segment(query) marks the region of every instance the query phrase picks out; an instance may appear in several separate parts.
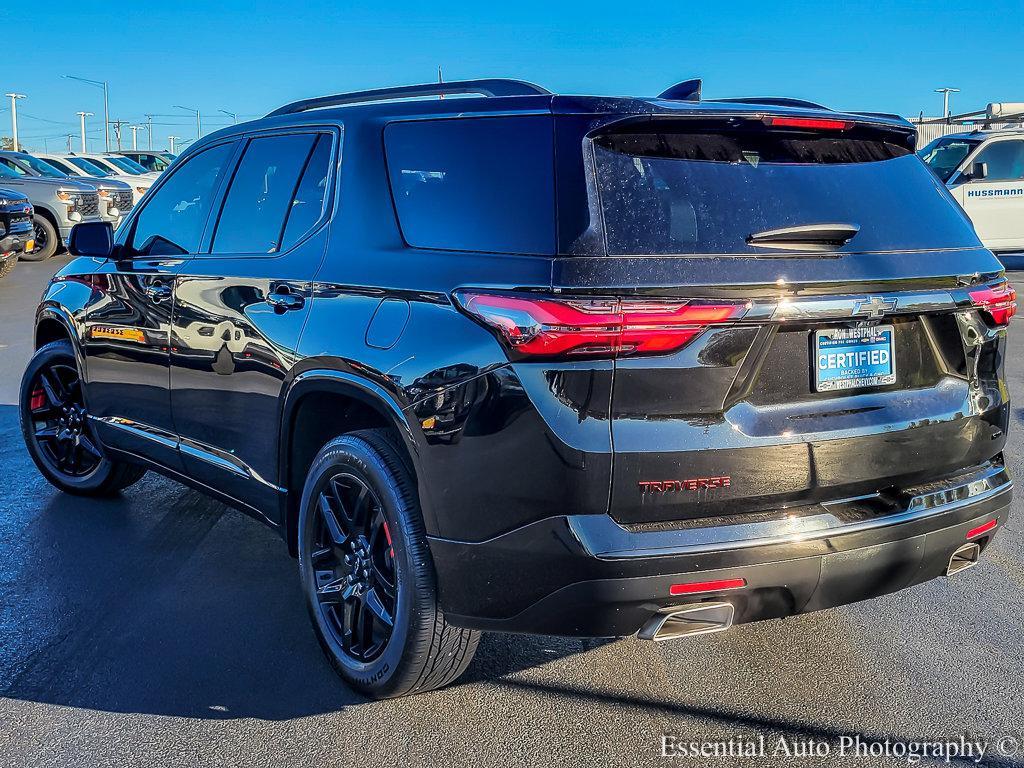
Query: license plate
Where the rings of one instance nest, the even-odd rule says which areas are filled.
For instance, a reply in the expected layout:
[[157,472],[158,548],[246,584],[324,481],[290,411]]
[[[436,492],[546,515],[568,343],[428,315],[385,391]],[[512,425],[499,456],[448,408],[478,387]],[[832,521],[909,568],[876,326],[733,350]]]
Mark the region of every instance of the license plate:
[[830,391],[889,385],[896,382],[896,372],[893,343],[893,325],[881,325],[869,328],[841,328],[816,331],[814,341],[814,360],[816,391]]

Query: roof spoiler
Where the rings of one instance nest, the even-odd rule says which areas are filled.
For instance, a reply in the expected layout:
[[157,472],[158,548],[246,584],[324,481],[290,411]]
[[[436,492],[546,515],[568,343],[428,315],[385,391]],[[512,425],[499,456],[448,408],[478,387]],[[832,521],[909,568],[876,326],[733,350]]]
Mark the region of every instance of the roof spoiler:
[[880,112],[859,111],[847,113],[849,114],[870,117],[883,118],[897,123],[904,127],[909,127],[916,130],[916,126],[908,120],[902,116],[897,114]]
[[520,80],[494,78],[438,83],[433,83],[349,92],[301,100],[289,103],[269,113],[266,117],[293,114],[315,109],[390,100],[461,94],[475,94],[489,97],[550,95],[550,91],[540,86]]
[[708,100],[718,103],[724,103],[761,104],[768,106],[776,106],[819,109],[823,110],[834,111],[829,108],[820,104],[806,100],[786,97],[732,97]]
[[659,99],[683,101],[701,101],[702,80],[698,78],[680,82],[670,87],[658,95]]

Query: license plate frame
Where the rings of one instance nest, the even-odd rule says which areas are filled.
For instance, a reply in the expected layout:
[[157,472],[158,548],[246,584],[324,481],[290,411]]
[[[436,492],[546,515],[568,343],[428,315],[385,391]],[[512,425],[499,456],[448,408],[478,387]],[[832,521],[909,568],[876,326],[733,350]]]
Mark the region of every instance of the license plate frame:
[[[894,336],[894,326],[890,324],[865,327],[837,327],[822,329],[814,331],[812,352],[813,384],[816,392],[839,391],[887,386],[896,383],[896,366]],[[848,364],[844,358],[848,355],[856,355]]]

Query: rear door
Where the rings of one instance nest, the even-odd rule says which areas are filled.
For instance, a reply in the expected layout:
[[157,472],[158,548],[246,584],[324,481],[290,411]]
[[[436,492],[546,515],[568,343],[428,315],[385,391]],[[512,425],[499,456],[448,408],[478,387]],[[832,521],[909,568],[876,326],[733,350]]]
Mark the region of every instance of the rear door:
[[[618,297],[618,315],[626,327],[615,362],[612,407],[614,459],[611,513],[623,524],[644,524],[768,511],[900,488],[988,460],[999,453],[1006,413],[999,358],[1000,332],[985,325],[983,313],[964,311],[971,282],[997,276],[1001,266],[978,242],[968,221],[939,182],[911,152],[906,132],[844,120],[753,115],[701,120],[628,119],[586,134],[583,145],[589,200],[599,199],[604,253],[557,260],[553,286],[561,292]],[[569,219],[580,227],[595,228],[592,214]],[[584,231],[574,242],[596,250],[592,235]],[[985,356],[970,345],[988,343]]]
[[282,392],[296,362],[299,336],[309,311],[313,277],[322,260],[328,238],[327,213],[340,146],[339,131],[313,128],[249,136],[211,224],[208,245],[177,277],[171,347],[171,401],[185,466],[190,476],[270,516],[278,501],[278,430]]
[[973,222],[979,237],[986,246],[996,251],[1024,250],[1024,138],[995,140],[987,143],[966,161],[965,170],[969,173],[979,164],[984,164],[988,173],[983,178],[971,178],[967,174],[954,181],[954,194]]

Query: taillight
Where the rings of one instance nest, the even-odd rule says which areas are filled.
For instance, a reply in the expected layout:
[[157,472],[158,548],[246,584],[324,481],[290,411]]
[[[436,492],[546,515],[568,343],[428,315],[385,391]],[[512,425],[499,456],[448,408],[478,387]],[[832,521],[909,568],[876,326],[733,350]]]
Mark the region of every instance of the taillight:
[[1016,312],[1016,293],[1013,287],[1007,283],[1003,283],[996,286],[987,286],[969,291],[970,298],[975,306],[982,312],[989,324],[994,327],[1005,327]]
[[713,302],[697,300],[607,299],[552,299],[458,291],[456,298],[463,309],[496,331],[511,351],[523,356],[586,356],[613,357],[629,355],[668,353],[680,349],[711,325],[737,320],[745,314],[749,305],[744,302]]
[[785,127],[822,130],[846,130],[853,127],[854,123],[847,121],[832,119],[789,117],[768,117],[766,120],[767,125],[774,127]]

